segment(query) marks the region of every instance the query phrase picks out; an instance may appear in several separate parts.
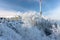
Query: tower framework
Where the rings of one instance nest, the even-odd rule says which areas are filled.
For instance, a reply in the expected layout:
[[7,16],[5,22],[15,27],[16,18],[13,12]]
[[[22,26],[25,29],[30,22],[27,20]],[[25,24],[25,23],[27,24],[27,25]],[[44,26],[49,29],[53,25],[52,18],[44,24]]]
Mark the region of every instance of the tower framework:
[[40,16],[42,16],[42,0],[40,0]]

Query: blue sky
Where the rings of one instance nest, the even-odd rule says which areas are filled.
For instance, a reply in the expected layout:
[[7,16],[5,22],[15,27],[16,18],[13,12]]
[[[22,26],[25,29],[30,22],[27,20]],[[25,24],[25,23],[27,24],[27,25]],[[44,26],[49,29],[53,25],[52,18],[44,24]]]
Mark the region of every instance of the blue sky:
[[[35,11],[39,12],[40,11],[39,8],[39,0],[0,0],[0,8],[3,9],[11,10],[20,11],[27,11],[32,10],[30,11]],[[42,0],[42,4],[43,2],[42,6],[42,10],[43,12],[49,10],[54,9],[60,1],[60,0]]]
[[2,8],[10,10],[21,11],[29,11],[27,10],[35,11],[39,11],[39,3],[37,1],[33,0],[0,0],[0,7],[1,5],[0,9],[2,6]]
[[[20,12],[35,11],[35,12],[39,12],[40,11],[40,4],[39,3],[40,3],[39,0],[0,0],[0,12],[1,10],[5,10],[6,11],[6,10],[9,10],[9,11],[20,11]],[[42,0],[42,11],[43,11],[43,15],[50,16],[51,17],[52,14],[52,17],[54,17],[55,18],[55,15],[57,19],[58,14],[60,16],[60,0]],[[14,12],[15,13],[15,12]],[[0,14],[1,14],[1,13]],[[57,16],[56,16],[57,15]]]

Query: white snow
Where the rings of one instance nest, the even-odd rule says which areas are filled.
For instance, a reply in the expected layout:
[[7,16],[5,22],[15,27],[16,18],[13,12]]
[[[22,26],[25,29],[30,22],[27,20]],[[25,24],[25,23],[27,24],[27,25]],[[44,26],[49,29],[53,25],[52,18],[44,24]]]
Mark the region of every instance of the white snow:
[[[32,13],[27,14],[29,13],[24,13],[26,14],[21,14],[17,17],[19,18],[15,20],[8,18],[10,19],[7,18],[3,19],[5,18],[1,19],[0,17],[0,40],[60,40],[60,26],[58,24],[57,25],[55,21],[50,20],[50,19],[43,16],[44,17],[40,17],[38,14]],[[50,33],[50,34],[49,35],[49,33]]]

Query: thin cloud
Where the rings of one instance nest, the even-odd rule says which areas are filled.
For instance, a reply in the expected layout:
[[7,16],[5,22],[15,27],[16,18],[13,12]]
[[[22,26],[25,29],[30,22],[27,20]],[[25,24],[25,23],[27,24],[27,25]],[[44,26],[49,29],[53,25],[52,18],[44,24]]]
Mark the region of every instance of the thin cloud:
[[0,10],[0,17],[15,17],[13,16],[25,14],[27,15],[28,14],[33,14],[38,12],[34,11],[25,11],[27,12],[16,11],[4,10]]
[[11,17],[15,16],[17,12],[13,11],[1,10],[0,11],[0,17]]
[[45,15],[53,19],[60,20],[60,6],[57,6],[57,7],[46,12],[44,13],[49,15]]

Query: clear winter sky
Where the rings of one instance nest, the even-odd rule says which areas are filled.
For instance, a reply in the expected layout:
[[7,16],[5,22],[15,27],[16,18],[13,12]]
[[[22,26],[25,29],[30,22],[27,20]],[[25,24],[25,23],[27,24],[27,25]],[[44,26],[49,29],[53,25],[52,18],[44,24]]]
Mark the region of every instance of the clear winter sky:
[[[0,0],[0,15],[5,14],[6,13],[4,12],[9,13],[11,14],[19,11],[22,12],[26,12],[30,11],[35,12],[33,11],[38,12],[40,11],[40,6],[39,2],[40,4],[39,0]],[[60,15],[60,0],[42,0],[42,7],[43,15],[44,15],[55,18],[59,17]],[[11,11],[12,11],[12,12],[11,13]],[[2,13],[3,14],[1,14],[1,13]],[[58,19],[59,19],[60,18],[58,18]]]

